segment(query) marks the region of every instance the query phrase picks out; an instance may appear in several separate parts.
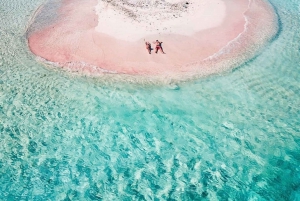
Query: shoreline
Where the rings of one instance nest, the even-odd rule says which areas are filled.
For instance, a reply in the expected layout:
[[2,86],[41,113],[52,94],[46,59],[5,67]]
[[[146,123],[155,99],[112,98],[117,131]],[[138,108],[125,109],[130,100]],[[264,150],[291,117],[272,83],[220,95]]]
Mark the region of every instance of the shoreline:
[[[95,31],[95,27],[98,26],[95,8],[97,1],[81,2],[72,3],[68,0],[64,0],[64,5],[59,11],[62,17],[70,20],[60,20],[44,29],[29,34],[28,43],[30,49],[34,54],[67,70],[94,77],[101,76],[104,74],[124,74],[141,77],[149,77],[155,79],[170,79],[181,80],[204,76],[225,71],[238,65],[251,58],[257,51],[267,41],[276,33],[275,16],[270,7],[266,2],[259,1],[250,5],[248,0],[240,1],[238,5],[235,0],[226,1],[226,15],[221,25],[219,26],[198,32],[191,36],[171,34],[160,35],[159,39],[163,41],[165,51],[166,55],[158,54],[148,55],[144,45],[144,41],[140,40],[133,42],[123,41]],[[260,16],[260,18],[267,19],[262,22],[258,17],[251,19],[251,23],[247,22],[247,13],[250,9],[250,16]],[[264,33],[262,38],[257,38],[245,37],[254,34],[255,32]],[[146,39],[154,40],[159,36],[151,35]],[[179,46],[171,47],[170,43],[175,45],[178,41],[182,41]],[[75,13],[79,6],[81,9],[81,16]],[[256,24],[256,26],[248,29],[249,24]],[[244,41],[244,37],[251,41]],[[233,48],[231,43],[236,43]],[[249,53],[248,56],[243,54]]]

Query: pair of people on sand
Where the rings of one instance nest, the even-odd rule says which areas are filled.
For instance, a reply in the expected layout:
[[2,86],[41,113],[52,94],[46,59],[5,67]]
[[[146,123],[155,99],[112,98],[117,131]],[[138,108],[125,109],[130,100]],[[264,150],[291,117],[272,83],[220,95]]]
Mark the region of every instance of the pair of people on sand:
[[[159,52],[157,51],[159,50],[164,54],[165,54],[164,50],[163,52],[162,43],[164,43],[157,40],[154,42],[152,42],[156,45],[155,49],[155,53]],[[147,42],[145,42],[146,48],[147,49],[149,54],[151,54],[152,47],[151,49],[151,43]]]

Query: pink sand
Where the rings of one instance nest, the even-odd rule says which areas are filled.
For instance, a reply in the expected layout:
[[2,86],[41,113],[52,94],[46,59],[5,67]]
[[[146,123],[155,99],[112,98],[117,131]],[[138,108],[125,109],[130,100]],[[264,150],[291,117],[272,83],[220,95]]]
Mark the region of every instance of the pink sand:
[[[192,35],[181,35],[173,33],[169,34],[162,34],[144,35],[150,41],[157,39],[163,42],[163,47],[166,54],[155,54],[153,50],[150,56],[145,48],[143,39],[135,41],[127,41],[105,34],[101,33],[95,29],[98,25],[98,17],[95,10],[98,0],[80,1],[64,0],[63,5],[59,11],[60,17],[56,22],[45,28],[36,32],[31,33],[28,39],[30,50],[36,55],[49,61],[58,63],[61,66],[73,71],[79,71],[92,74],[103,73],[103,70],[122,74],[154,76],[175,77],[182,73],[199,73],[203,67],[211,73],[218,72],[216,63],[223,59],[227,61],[230,57],[234,59],[234,55],[228,54],[223,56],[221,51],[233,41],[244,34],[248,34],[247,40],[236,46],[237,50],[231,52],[247,52],[247,47],[252,45],[258,37],[254,31],[261,30],[268,35],[261,37],[264,39],[269,38],[275,32],[272,23],[264,25],[261,19],[265,18],[270,21],[274,21],[274,17],[273,13],[269,12],[270,7],[259,0],[253,1],[254,5],[250,5],[248,0],[225,0],[226,12],[221,24],[213,28],[204,29]],[[255,25],[249,32],[245,33],[246,21],[245,14],[246,10],[251,15],[253,20],[251,25]],[[206,65],[201,66],[201,61],[206,61],[214,55],[219,55]],[[253,7],[249,12],[249,6]],[[264,40],[258,40],[260,44]]]

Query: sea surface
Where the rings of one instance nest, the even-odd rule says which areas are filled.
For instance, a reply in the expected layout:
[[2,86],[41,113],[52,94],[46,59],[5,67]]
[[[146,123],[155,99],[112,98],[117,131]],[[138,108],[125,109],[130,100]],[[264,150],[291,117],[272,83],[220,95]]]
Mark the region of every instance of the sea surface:
[[185,82],[165,84],[139,84],[106,79],[105,81],[76,75],[44,65],[36,59],[27,46],[26,31],[33,14],[44,0],[0,0],[0,200],[34,201],[101,200],[109,201],[122,200],[150,200],[157,201],[161,200],[174,201],[180,200],[295,201],[300,201],[300,14],[300,0],[270,0],[278,15],[279,30],[277,34],[261,51],[257,56],[231,71],[220,74]]

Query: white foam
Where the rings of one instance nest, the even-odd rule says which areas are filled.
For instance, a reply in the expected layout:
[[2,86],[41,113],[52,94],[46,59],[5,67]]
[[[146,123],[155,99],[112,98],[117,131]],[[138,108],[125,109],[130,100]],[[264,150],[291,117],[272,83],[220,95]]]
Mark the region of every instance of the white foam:
[[188,35],[190,36],[199,31],[219,26],[223,21],[226,14],[226,7],[224,2],[220,0],[189,0],[187,5],[187,1],[179,0],[168,0],[163,2],[147,1],[136,1],[136,4],[132,1],[123,1],[128,3],[123,6],[122,1],[107,2],[99,0],[98,4],[96,7],[96,12],[98,16],[98,26],[94,29],[97,31],[109,35],[118,39],[129,41],[136,41],[143,38],[148,35],[165,34],[172,34]]

